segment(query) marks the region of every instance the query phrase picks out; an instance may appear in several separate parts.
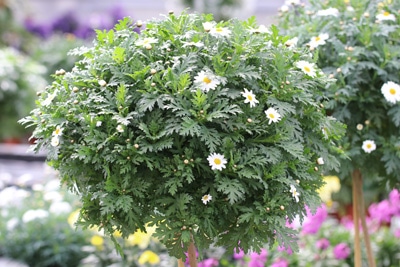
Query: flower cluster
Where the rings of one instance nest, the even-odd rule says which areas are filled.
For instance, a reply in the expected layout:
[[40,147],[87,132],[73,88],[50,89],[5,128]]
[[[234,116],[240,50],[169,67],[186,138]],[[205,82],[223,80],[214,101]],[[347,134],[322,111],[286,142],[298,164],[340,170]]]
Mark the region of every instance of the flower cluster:
[[[310,52],[318,56],[318,66],[328,75],[337,81],[333,84],[327,85],[324,91],[326,98],[325,106],[333,116],[347,125],[347,136],[342,140],[341,147],[346,155],[341,162],[340,177],[345,180],[353,169],[360,169],[365,178],[383,177],[393,185],[400,182],[400,158],[399,154],[400,118],[400,79],[399,75],[400,67],[399,63],[400,36],[399,32],[400,22],[399,12],[400,6],[398,1],[344,1],[332,1],[312,1],[308,4],[300,4],[288,6],[280,11],[279,26],[292,38],[297,38],[297,45],[309,48]],[[306,71],[306,67],[301,68]]]
[[80,195],[83,206],[80,215],[79,223],[85,226],[97,225],[110,235],[117,231],[125,238],[138,229],[145,231],[145,225],[158,226],[154,234],[165,245],[172,256],[182,258],[192,240],[200,250],[213,244],[239,248],[248,251],[251,247],[257,250],[267,242],[272,243],[277,239],[281,244],[296,249],[294,231],[286,226],[285,219],[293,220],[298,213],[301,217],[306,213],[304,205],[315,208],[320,201],[316,191],[322,184],[322,171],[338,167],[338,162],[332,153],[332,144],[343,134],[344,126],[325,114],[323,107],[318,101],[321,89],[329,80],[318,68],[305,50],[286,46],[287,38],[280,36],[275,27],[258,26],[254,18],[242,22],[237,20],[216,23],[210,15],[183,14],[176,16],[172,13],[161,20],[147,22],[140,35],[133,30],[144,25],[126,18],[109,31],[99,31],[93,47],[76,49],[70,54],[82,56],[71,71],[59,71],[54,74],[55,81],[40,94],[36,110],[21,122],[35,125],[36,150],[47,149],[49,161],[60,173],[63,182]]

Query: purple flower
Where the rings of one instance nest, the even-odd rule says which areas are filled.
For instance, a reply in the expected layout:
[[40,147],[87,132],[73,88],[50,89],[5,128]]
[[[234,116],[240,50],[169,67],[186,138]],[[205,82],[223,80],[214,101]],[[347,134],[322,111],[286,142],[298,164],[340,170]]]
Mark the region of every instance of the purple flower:
[[248,267],[264,267],[267,259],[267,250],[265,249],[261,249],[260,253],[258,253],[254,252],[250,254],[250,260],[248,264]]
[[313,234],[317,233],[320,228],[322,224],[326,219],[328,215],[328,213],[325,205],[322,205],[322,206],[318,208],[314,216],[306,205],[307,216],[303,224],[302,231],[303,234]]
[[289,247],[287,248],[283,246],[278,246],[277,250],[281,252],[285,251],[288,255],[291,255],[293,252],[291,248]]
[[388,200],[383,200],[382,202],[376,203],[371,204],[368,209],[371,218],[373,218],[380,223],[389,223],[393,214],[392,211],[393,211],[392,206]]
[[276,260],[271,266],[272,267],[288,267],[289,265],[288,261],[286,259],[280,258]]
[[323,239],[319,239],[316,243],[317,248],[322,249],[320,250],[324,250],[328,248],[330,244],[329,240],[325,238],[321,238]]
[[345,243],[339,243],[339,244],[335,246],[333,251],[335,258],[341,260],[341,259],[345,259],[349,256],[351,251],[349,246]]
[[219,265],[219,261],[218,260],[213,258],[208,258],[210,259],[206,259],[200,262],[199,261],[198,267],[217,267]]
[[391,191],[389,195],[389,200],[391,204],[393,207],[393,211],[394,215],[400,215],[400,194],[399,190],[395,189]]
[[240,249],[238,253],[235,248],[233,255],[233,258],[236,260],[244,259],[243,258],[245,255],[244,251]]

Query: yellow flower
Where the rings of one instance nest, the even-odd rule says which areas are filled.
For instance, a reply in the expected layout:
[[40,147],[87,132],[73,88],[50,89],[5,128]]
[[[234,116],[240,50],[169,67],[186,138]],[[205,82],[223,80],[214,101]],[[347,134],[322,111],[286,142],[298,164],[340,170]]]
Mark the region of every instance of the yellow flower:
[[102,249],[104,242],[104,240],[102,236],[98,235],[94,235],[90,240],[91,244],[97,248],[98,249]]
[[139,264],[142,265],[146,263],[153,264],[151,265],[157,264],[161,261],[160,260],[159,256],[155,253],[149,250],[147,250],[143,252],[139,258],[138,261]]
[[331,200],[332,193],[335,193],[339,191],[341,186],[340,183],[340,179],[336,176],[324,176],[324,180],[326,184],[318,190],[318,192],[323,202],[327,204],[328,207],[332,205],[332,198]]
[[144,249],[148,247],[151,240],[152,235],[155,231],[155,227],[146,227],[146,233],[139,230],[135,232],[135,233],[129,236],[126,240],[127,245],[132,246],[133,246],[137,245],[139,248]]
[[75,228],[75,225],[78,220],[79,216],[79,214],[80,210],[78,209],[74,211],[69,215],[69,216],[67,220],[69,224],[72,227],[70,228]]

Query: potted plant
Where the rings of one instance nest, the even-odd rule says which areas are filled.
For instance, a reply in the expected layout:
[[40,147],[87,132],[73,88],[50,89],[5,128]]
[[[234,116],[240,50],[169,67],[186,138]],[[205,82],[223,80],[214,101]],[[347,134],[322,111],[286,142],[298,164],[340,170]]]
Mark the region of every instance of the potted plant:
[[181,266],[188,255],[191,267],[197,265],[195,249],[203,250],[213,244],[231,249],[258,250],[267,243],[273,244],[277,240],[279,244],[296,250],[296,232],[285,225],[297,215],[301,218],[306,214],[305,204],[313,210],[321,203],[316,191],[323,183],[321,174],[325,169],[338,168],[338,162],[333,154],[336,149],[334,141],[344,133],[344,126],[331,117],[327,116],[319,102],[320,90],[329,80],[314,63],[314,59],[303,49],[291,49],[284,45],[288,38],[279,35],[275,27],[269,29],[257,25],[254,17],[246,21],[233,20],[216,23],[211,15],[182,14],[176,17],[172,12],[161,20],[149,21],[139,35],[134,31],[135,27],[143,27],[142,23],[133,24],[129,18],[122,20],[111,31],[98,31],[93,47],[75,49],[72,53],[83,57],[70,72],[60,70],[54,75],[55,81],[42,92],[32,113],[20,122],[34,127],[34,150],[47,149],[49,163],[60,172],[62,182],[79,195],[81,200],[80,224],[86,227],[97,225],[112,237],[117,230],[125,238],[137,230],[145,231],[145,226],[156,226],[155,234]]
[[[399,72],[400,46],[399,17],[400,3],[396,1],[338,1],[331,0],[327,1],[310,1],[309,5],[291,5],[281,9],[279,27],[296,40],[298,46],[309,47],[311,53],[318,57],[318,64],[326,74],[337,80],[324,89],[326,100],[324,104],[330,114],[347,125],[348,132],[340,145],[347,157],[341,158],[341,167],[338,173],[343,185],[350,184],[353,189],[353,201],[355,222],[360,215],[369,253],[369,264],[374,267],[371,250],[368,245],[368,235],[365,222],[365,209],[363,193],[363,179],[371,188],[372,200],[385,192],[387,188],[398,187],[400,180],[400,79]],[[356,266],[361,266],[360,253],[356,248]],[[358,223],[354,223],[356,236],[358,236]],[[356,246],[360,243],[355,241]]]

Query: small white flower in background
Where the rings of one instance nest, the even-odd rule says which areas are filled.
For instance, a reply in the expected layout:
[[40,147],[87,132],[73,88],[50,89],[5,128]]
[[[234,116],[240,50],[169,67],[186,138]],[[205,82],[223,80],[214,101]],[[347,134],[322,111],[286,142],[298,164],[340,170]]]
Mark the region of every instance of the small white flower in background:
[[250,103],[250,107],[255,107],[258,102],[259,104],[259,102],[256,98],[252,91],[248,91],[246,88],[244,89],[245,91],[241,93],[244,98],[245,96],[245,100],[244,103]]
[[22,217],[22,221],[25,223],[27,223],[34,220],[39,219],[43,219],[48,217],[49,213],[48,211],[41,209],[38,209],[34,210],[29,210],[24,213]]
[[43,198],[45,201],[52,202],[58,202],[62,201],[63,197],[60,192],[56,191],[49,191],[45,193],[44,192]]
[[338,17],[339,15],[339,10],[335,8],[329,8],[324,10],[320,10],[315,14],[318,16],[333,16]]
[[313,63],[311,63],[302,60],[295,63],[296,67],[298,67],[300,69],[306,74],[311,77],[315,77],[316,75],[316,71]]
[[53,136],[51,140],[51,146],[56,147],[60,144],[60,141],[58,136]]
[[284,12],[284,13],[289,11],[289,6],[285,5],[282,5],[279,10],[279,11]]
[[213,36],[218,37],[220,36],[229,37],[231,33],[231,30],[227,29],[229,28],[216,26],[212,28],[211,27],[210,34]]
[[[53,191],[57,191],[57,193],[60,189],[60,181],[56,179],[53,179],[49,181],[45,184],[44,189],[44,191],[49,192]],[[53,175],[56,175],[54,172]]]
[[324,165],[324,159],[321,157],[320,156],[317,160],[317,164],[322,165]]
[[194,82],[197,86],[201,87],[199,88],[204,92],[208,92],[211,88],[211,90],[215,90],[216,87],[220,84],[220,80],[215,75],[210,72],[200,71],[195,78]]
[[98,83],[101,87],[105,87],[107,84],[108,83],[104,80],[99,80]]
[[210,194],[206,194],[208,195],[204,195],[202,198],[202,201],[205,205],[212,200],[212,196]]
[[203,23],[202,23],[204,30],[207,32],[211,31],[212,27],[213,28],[215,24],[215,22],[205,22]]
[[346,10],[349,12],[353,12],[356,10],[351,6],[347,6]]
[[212,170],[220,170],[220,172],[223,168],[227,168],[226,167],[227,160],[223,157],[225,156],[218,153],[213,153],[206,159],[209,161],[209,165],[210,165]]
[[312,37],[309,43],[310,49],[313,49],[321,45],[323,45],[327,43],[325,42],[329,37],[329,35],[325,33],[323,33],[317,36]]
[[292,195],[292,197],[297,201],[295,202],[299,202],[299,198],[300,194],[295,187],[296,186],[290,185],[290,192]]
[[387,82],[381,87],[381,91],[387,101],[394,104],[400,101],[400,85],[397,84],[393,82],[389,81],[390,82]]
[[19,221],[18,219],[14,217],[7,221],[6,227],[8,231],[10,231],[14,230],[17,225],[18,225]]
[[183,42],[183,46],[181,47],[186,47],[190,46],[188,47],[192,46],[200,48],[204,46],[204,43],[200,42],[196,42],[190,41],[192,42],[187,42],[183,41],[182,44]]
[[386,11],[385,11],[380,14],[376,15],[376,19],[379,21],[385,21],[389,20],[392,21],[396,21],[396,19],[395,15],[392,14]]
[[264,25],[259,25],[259,27],[257,28],[251,28],[249,31],[252,33],[271,33],[271,31]]
[[285,42],[285,46],[286,46],[290,48],[295,47],[297,45],[298,41],[298,37],[295,37],[290,39]]
[[96,127],[100,127],[102,125],[102,121],[97,121],[96,123]]
[[57,215],[64,214],[68,214],[72,211],[72,207],[68,202],[62,201],[60,202],[55,202],[50,205],[49,209],[50,213],[56,214]]
[[116,128],[117,131],[121,133],[124,132],[124,129],[122,125],[118,125]]
[[145,47],[154,43],[157,43],[158,42],[156,38],[150,37],[148,38],[140,39],[135,42],[135,45]]
[[53,136],[54,136],[58,137],[62,135],[63,128],[59,127],[61,126],[56,126],[56,128],[53,132]]
[[365,151],[363,152],[370,153],[376,149],[376,145],[374,141],[372,140],[365,140],[362,145],[362,149]]
[[274,108],[270,107],[271,108],[268,108],[265,112],[266,115],[269,120],[269,123],[267,124],[271,124],[273,122],[275,123],[281,120],[281,116]]
[[359,132],[360,131],[363,129],[363,125],[361,124],[357,124],[356,128]]
[[23,189],[20,189],[14,186],[9,186],[11,187],[7,187],[0,191],[0,208],[8,208],[22,205],[23,201],[31,195],[32,194],[28,191]]

